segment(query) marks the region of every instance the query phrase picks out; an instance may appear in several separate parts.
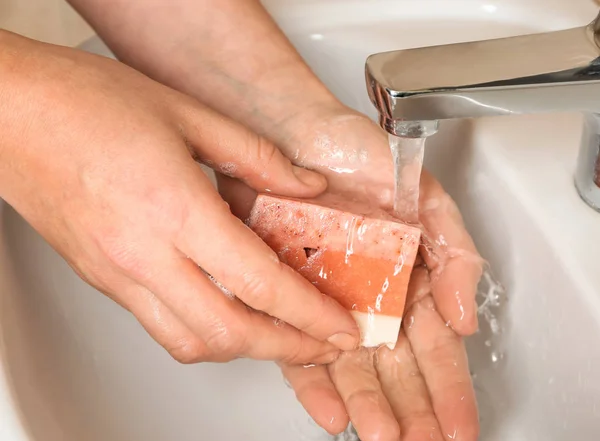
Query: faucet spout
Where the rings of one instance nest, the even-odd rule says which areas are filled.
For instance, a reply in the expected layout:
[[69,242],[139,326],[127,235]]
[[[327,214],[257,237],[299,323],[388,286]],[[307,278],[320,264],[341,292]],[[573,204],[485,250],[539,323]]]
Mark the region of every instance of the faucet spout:
[[[587,26],[559,31],[505,38],[378,53],[366,58],[365,73],[369,97],[379,113],[381,126],[389,133],[401,136],[400,129],[414,125],[436,127],[439,120],[539,113],[578,111],[596,116],[587,119],[576,177],[577,187],[583,200],[600,212],[600,162],[599,158],[600,116],[600,15]],[[430,136],[434,131],[423,131],[421,136]],[[589,136],[590,131],[599,136]]]
[[380,114],[391,120],[433,120],[561,111],[581,111],[600,112],[600,31],[596,20],[588,26],[561,31],[499,39],[387,52],[369,56],[366,62],[366,78],[370,98]]

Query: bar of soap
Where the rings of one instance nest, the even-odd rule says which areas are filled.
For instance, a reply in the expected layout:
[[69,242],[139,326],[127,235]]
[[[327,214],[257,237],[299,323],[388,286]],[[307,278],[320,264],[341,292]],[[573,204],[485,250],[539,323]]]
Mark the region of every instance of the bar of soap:
[[281,261],[294,269],[311,282],[323,293],[333,298],[350,311],[360,328],[362,346],[371,347],[385,345],[394,349],[402,321],[410,275],[417,255],[421,231],[417,228],[403,224],[395,220],[374,218],[325,205],[318,201],[299,200],[262,194],[257,198],[248,221],[249,227],[275,251]]

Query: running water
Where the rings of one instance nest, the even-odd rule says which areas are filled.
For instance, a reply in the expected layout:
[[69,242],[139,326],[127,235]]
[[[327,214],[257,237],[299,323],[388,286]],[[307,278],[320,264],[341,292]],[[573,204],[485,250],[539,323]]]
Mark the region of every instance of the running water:
[[[425,138],[417,138],[401,137],[389,134],[389,144],[394,163],[395,182],[394,215],[406,223],[419,224],[419,188],[424,156]],[[488,337],[485,341],[485,346],[491,348],[490,358],[494,363],[503,358],[503,353],[495,348],[495,342],[502,331],[497,315],[505,300],[505,294],[504,289],[494,278],[488,264],[485,264],[483,274],[479,286],[477,298],[478,304],[478,313],[485,324]],[[433,245],[439,241],[432,241],[424,230],[423,235],[423,245],[435,254]]]
[[[506,293],[503,286],[495,279],[487,261],[484,265],[476,297],[479,321],[479,330],[474,338],[470,339],[470,349],[475,357],[486,359],[493,368],[497,368],[503,364],[505,352],[502,346],[502,338],[503,328],[499,316],[506,301]],[[389,144],[394,163],[395,183],[394,216],[407,223],[419,225],[419,192],[420,178],[424,156],[425,137],[420,138],[399,137],[389,134]],[[482,383],[483,379],[478,374],[478,367],[472,373],[473,383],[476,391],[482,428],[482,432],[490,429],[490,424],[494,418],[493,410],[486,393],[486,385]],[[434,255],[438,252],[436,245],[444,245],[428,236],[427,231],[422,231],[422,245]],[[351,427],[336,440],[342,441],[358,439]]]
[[394,163],[395,175],[395,183],[394,212],[395,216],[407,223],[414,224],[418,223],[419,186],[424,154],[425,138],[406,138],[396,136],[389,134],[389,143]]
[[[487,333],[488,338],[485,342],[485,346],[494,349],[494,343],[502,333],[502,327],[499,319],[497,315],[506,301],[506,293],[504,288],[493,276],[489,267],[485,268],[479,285],[478,294],[478,313],[481,317],[488,328]],[[498,358],[503,358],[503,354],[494,352],[490,356],[493,362],[496,362]]]

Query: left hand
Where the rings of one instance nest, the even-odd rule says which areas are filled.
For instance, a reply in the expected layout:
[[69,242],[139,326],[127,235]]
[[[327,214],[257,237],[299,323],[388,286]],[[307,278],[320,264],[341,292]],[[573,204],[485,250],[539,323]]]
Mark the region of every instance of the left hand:
[[[411,279],[404,323],[395,350],[391,351],[386,347],[345,352],[333,365],[311,367],[282,365],[282,370],[294,389],[299,400],[317,423],[332,434],[341,432],[351,420],[362,441],[444,439],[475,441],[478,434],[477,410],[462,335],[470,335],[477,329],[476,286],[481,274],[481,260],[470,237],[466,231],[456,205],[433,177],[423,170],[420,191],[420,221],[424,228],[427,245],[421,249],[421,265],[416,265]],[[335,112],[309,127],[299,127],[295,138],[290,142],[282,150],[294,163],[317,171],[328,177],[328,191],[351,198],[374,202],[386,210],[392,209],[394,195],[393,164],[385,133],[368,118],[348,109],[342,112]],[[219,177],[220,191],[236,215],[245,218],[252,205],[254,192],[231,178]]]

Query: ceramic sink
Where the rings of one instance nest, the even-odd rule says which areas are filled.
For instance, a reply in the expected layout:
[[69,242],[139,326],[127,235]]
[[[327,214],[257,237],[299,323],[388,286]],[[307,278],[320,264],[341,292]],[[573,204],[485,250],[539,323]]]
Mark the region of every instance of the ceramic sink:
[[[600,215],[580,200],[572,182],[583,119],[578,113],[535,116],[520,116],[446,122],[426,146],[426,165],[457,201],[477,245],[506,291],[506,303],[495,311],[502,332],[491,334],[483,317],[482,331],[467,341],[482,417],[481,441],[566,441],[599,439],[600,428]],[[309,420],[274,364],[242,360],[224,365],[204,364],[185,366],[177,363],[148,337],[131,315],[78,279],[65,262],[8,206],[0,201],[0,439],[15,441],[168,441],[235,441],[324,440],[332,439]],[[591,0],[270,0],[264,2],[300,52],[326,84],[348,105],[376,117],[366,91],[363,72],[366,56],[381,51],[557,30],[584,25],[596,17],[598,5]],[[111,56],[99,40],[90,40],[83,49]]]

